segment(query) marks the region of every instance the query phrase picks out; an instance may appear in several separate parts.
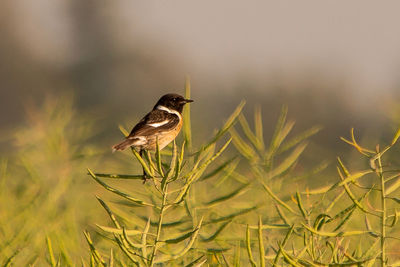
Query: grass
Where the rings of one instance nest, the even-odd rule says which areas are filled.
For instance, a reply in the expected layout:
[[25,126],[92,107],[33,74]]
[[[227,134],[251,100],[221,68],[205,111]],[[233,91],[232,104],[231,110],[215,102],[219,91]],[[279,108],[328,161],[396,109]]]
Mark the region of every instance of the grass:
[[[185,123],[182,136],[162,151],[146,154],[142,159],[135,150],[113,155],[112,159],[97,156],[96,150],[88,146],[92,130],[86,119],[74,112],[71,103],[49,99],[42,109],[30,112],[30,127],[18,130],[15,137],[18,147],[16,154],[2,160],[0,166],[1,183],[0,194],[0,253],[2,266],[277,266],[400,266],[400,230],[398,225],[400,177],[396,160],[400,130],[384,145],[360,145],[352,129],[348,138],[341,138],[358,152],[358,157],[342,156],[337,158],[336,174],[330,171],[327,163],[305,166],[301,160],[303,153],[310,153],[308,147],[313,136],[323,128],[317,126],[293,136],[294,122],[287,119],[289,108],[283,107],[270,140],[265,139],[261,108],[256,106],[253,120],[249,121],[243,114],[244,102],[240,103],[230,116],[215,133],[197,147],[192,144],[197,132],[192,132],[189,105],[185,110]],[[335,176],[337,181],[313,188],[312,179],[322,179]],[[141,179],[142,166],[151,177],[144,185]],[[186,96],[190,96],[190,83],[186,81]],[[85,178],[85,166],[91,166],[87,171],[89,179]],[[98,171],[110,168],[114,171]],[[127,131],[121,126],[122,134]]]

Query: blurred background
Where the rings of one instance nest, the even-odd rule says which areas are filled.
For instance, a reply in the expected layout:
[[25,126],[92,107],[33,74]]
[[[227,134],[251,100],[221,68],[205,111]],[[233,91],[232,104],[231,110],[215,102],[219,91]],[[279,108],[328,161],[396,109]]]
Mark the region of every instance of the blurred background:
[[[192,125],[199,140],[208,135],[226,119],[241,99],[247,100],[245,114],[252,116],[254,105],[260,105],[263,111],[266,141],[271,136],[282,105],[287,104],[289,108],[289,117],[297,122],[296,127],[300,131],[314,125],[321,125],[325,128],[313,139],[312,149],[330,160],[350,149],[338,137],[348,135],[350,127],[355,127],[358,135],[378,139],[392,134],[400,119],[400,108],[397,103],[400,96],[400,22],[398,1],[375,2],[371,1],[296,1],[127,1],[52,1],[48,0],[0,2],[0,82],[0,152],[7,167],[3,177],[14,180],[15,204],[8,202],[7,206],[20,205],[21,194],[36,195],[30,191],[35,183],[38,195],[43,196],[43,184],[56,183],[42,202],[58,201],[58,208],[71,215],[77,212],[74,205],[65,209],[67,184],[54,182],[74,178],[86,185],[85,170],[86,166],[99,166],[99,155],[112,161],[101,165],[103,169],[118,169],[119,165],[113,164],[110,146],[120,140],[119,123],[130,129],[152,107],[160,95],[169,92],[183,93],[185,75],[191,76],[192,94]],[[101,217],[84,212],[73,231],[81,233],[80,225],[95,221]],[[77,192],[76,204],[88,199],[87,195]],[[20,185],[15,177],[19,177],[32,185]],[[9,229],[9,240],[15,240],[15,231]],[[22,212],[10,210],[8,216]],[[75,165],[75,158],[85,158]],[[25,205],[31,205],[31,200],[27,197]]]
[[[266,119],[275,118],[282,103],[287,103],[294,118],[302,124],[324,124],[327,129],[322,136],[331,142],[350,127],[365,128],[374,127],[393,112],[390,100],[399,96],[400,38],[398,10],[400,5],[396,0],[382,3],[355,1],[344,4],[335,2],[303,1],[298,3],[259,1],[250,4],[238,1],[204,1],[198,2],[172,1],[159,3],[155,1],[114,1],[110,3],[91,1],[2,1],[0,11],[0,26],[2,37],[0,44],[1,61],[0,66],[1,91],[0,122],[2,131],[18,126],[21,122],[28,103],[40,103],[45,95],[53,95],[56,99],[72,92],[78,109],[83,112],[92,112],[96,119],[101,121],[96,130],[115,139],[118,134],[115,126],[127,119],[133,123],[149,109],[160,95],[167,92],[182,92],[185,74],[191,76],[194,100],[194,122],[200,125],[205,121],[213,127],[220,124],[217,114],[222,118],[243,98],[247,99],[250,108],[255,102],[263,106]],[[2,147],[10,148],[8,140],[2,139]]]

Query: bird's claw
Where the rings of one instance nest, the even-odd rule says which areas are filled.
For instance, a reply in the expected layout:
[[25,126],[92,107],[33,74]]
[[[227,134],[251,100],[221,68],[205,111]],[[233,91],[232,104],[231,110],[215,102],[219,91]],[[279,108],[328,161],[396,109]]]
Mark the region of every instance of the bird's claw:
[[149,176],[145,173],[143,173],[142,179],[143,181],[143,183],[144,185],[149,178]]

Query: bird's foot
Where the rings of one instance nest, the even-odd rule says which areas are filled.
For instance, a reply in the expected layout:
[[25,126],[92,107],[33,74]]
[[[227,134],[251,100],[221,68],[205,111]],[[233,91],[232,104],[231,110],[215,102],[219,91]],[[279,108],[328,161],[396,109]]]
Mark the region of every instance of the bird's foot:
[[145,184],[148,179],[150,179],[150,177],[145,173],[143,173],[142,180],[143,180],[143,184]]

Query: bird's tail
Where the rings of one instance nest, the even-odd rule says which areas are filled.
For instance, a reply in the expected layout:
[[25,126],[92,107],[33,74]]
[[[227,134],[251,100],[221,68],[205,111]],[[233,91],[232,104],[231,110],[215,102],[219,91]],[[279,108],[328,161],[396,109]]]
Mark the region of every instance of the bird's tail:
[[127,139],[122,142],[113,146],[112,149],[113,152],[117,151],[121,151],[132,145],[133,145],[134,141],[135,140],[129,139]]

